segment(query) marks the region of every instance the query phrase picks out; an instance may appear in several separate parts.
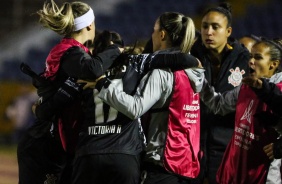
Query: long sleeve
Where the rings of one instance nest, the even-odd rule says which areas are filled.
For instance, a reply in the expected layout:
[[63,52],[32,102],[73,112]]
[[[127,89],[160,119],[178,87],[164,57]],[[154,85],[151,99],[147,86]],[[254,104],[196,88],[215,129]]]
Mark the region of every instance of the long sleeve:
[[[114,60],[120,53],[119,49],[115,46],[113,46],[108,48],[105,52],[99,54],[95,57],[92,57],[82,49],[79,47],[73,47],[67,50],[65,54],[62,56],[61,63],[62,61],[61,67],[58,73],[58,80],[66,80],[63,78],[70,76],[75,78],[90,79],[95,79],[100,76],[104,74],[106,70],[110,67]],[[39,105],[36,109],[36,114],[37,118],[42,119],[52,119],[53,116],[60,113],[66,107],[74,102],[74,99],[78,94],[72,96],[68,98],[63,98],[59,96],[66,93],[62,93],[58,91],[51,96],[47,101]],[[74,82],[73,86],[79,85]],[[60,86],[62,88],[63,83],[59,84]]]
[[67,73],[67,75],[83,79],[95,79],[99,77],[104,74],[107,69],[113,64],[115,59],[120,55],[120,52],[117,46],[113,45],[110,45],[104,52],[100,53],[95,56],[92,56],[85,52],[79,47],[73,47],[68,50],[64,55],[62,58],[62,62],[61,67],[63,71]]
[[64,108],[68,105],[72,103],[77,99],[80,92],[81,92],[82,88],[79,84],[77,84],[75,79],[71,78],[68,78],[64,83],[52,97],[44,101],[36,107],[36,109],[35,114],[37,118],[42,119],[46,119],[51,120],[56,113],[58,113]]
[[153,58],[150,64],[150,69],[155,69],[166,68],[166,67],[171,69],[174,70],[180,70],[188,68],[198,67],[199,63],[197,59],[193,56],[189,54],[183,53],[174,53],[172,54],[158,54],[155,56]]
[[270,82],[269,83],[266,79],[262,79],[263,83],[263,85],[261,89],[253,89],[254,91],[260,99],[264,102],[277,114],[281,114],[282,110],[282,105],[281,107],[282,101],[282,93],[280,89],[274,83]]
[[236,110],[236,104],[238,99],[239,89],[240,91],[240,86],[237,87],[232,90],[223,93],[223,94],[215,92],[214,87],[210,86],[207,81],[208,80],[205,80],[203,88],[200,94],[201,99],[210,110],[215,114],[223,115],[227,114]]
[[273,146],[273,150],[274,158],[279,159],[281,159],[282,157],[282,139],[281,138],[276,141],[278,142],[275,142]]
[[158,69],[152,71],[152,73],[147,74],[142,80],[140,84],[137,89],[137,93],[133,96],[129,95],[122,91],[122,80],[115,80],[107,87],[103,87],[99,93],[99,97],[105,102],[111,106],[127,116],[132,119],[135,119],[139,117],[149,110],[154,104],[156,104],[162,96],[164,94],[170,94],[170,90],[168,93],[163,92],[167,90],[166,87],[168,82],[164,80],[170,77],[173,77],[173,75],[166,75],[170,72],[162,72]]

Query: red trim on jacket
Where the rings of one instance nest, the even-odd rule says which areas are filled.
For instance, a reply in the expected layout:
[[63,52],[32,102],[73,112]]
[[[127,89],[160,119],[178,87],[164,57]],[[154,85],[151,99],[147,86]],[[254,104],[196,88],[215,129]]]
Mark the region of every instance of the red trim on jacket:
[[47,78],[52,78],[50,79],[54,80],[56,74],[60,66],[60,64],[61,58],[66,51],[70,48],[74,46],[78,46],[85,50],[85,52],[87,52],[88,54],[89,49],[79,42],[72,38],[63,38],[60,43],[53,47],[48,56],[46,60],[46,68],[44,73],[43,76]]

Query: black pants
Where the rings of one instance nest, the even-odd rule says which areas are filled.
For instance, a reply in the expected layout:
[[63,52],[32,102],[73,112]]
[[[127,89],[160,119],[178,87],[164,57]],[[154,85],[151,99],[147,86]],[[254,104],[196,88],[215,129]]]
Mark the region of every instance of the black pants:
[[166,171],[163,167],[148,163],[144,163],[143,170],[141,175],[142,181],[143,179],[142,184],[190,184],[191,182],[190,180],[183,177],[178,176],[173,174]]
[[139,156],[128,155],[124,154],[105,154],[97,155],[93,154],[79,157],[74,161],[74,165],[73,176],[72,180],[73,184],[138,184],[140,180],[140,160]]
[[217,184],[216,179],[216,175],[223,158],[225,150],[229,143],[234,132],[234,129],[232,128],[217,126],[210,128],[209,133],[207,150],[207,175],[208,183],[211,184]]
[[[67,170],[65,170],[67,164],[68,158],[62,147],[60,140],[51,137],[48,133],[38,138],[33,137],[27,132],[21,139],[18,145],[17,154],[18,159],[19,177],[19,184],[43,184],[44,182],[49,183],[60,184],[70,184],[70,177],[71,167],[67,167]],[[67,178],[61,179],[62,173],[66,173],[63,175],[69,177]]]

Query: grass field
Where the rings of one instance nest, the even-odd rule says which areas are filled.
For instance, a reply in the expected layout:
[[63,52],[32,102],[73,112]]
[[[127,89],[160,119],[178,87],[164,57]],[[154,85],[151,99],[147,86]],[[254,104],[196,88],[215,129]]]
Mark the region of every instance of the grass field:
[[0,184],[17,184],[18,182],[18,172],[17,163],[16,150],[16,146],[6,146],[0,145]]

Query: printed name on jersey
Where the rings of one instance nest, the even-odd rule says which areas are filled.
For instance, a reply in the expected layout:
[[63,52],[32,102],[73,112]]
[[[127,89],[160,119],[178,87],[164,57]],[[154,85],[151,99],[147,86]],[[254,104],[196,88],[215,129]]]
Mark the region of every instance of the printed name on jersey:
[[231,73],[229,77],[228,78],[228,83],[234,86],[235,87],[240,85],[243,77],[243,74],[245,74],[245,71],[244,70],[240,70],[240,68],[238,67],[236,67],[235,70],[232,68],[229,70]]
[[108,125],[104,126],[89,126],[88,129],[88,134],[91,135],[96,135],[113,134],[120,134],[121,132],[122,125]]

